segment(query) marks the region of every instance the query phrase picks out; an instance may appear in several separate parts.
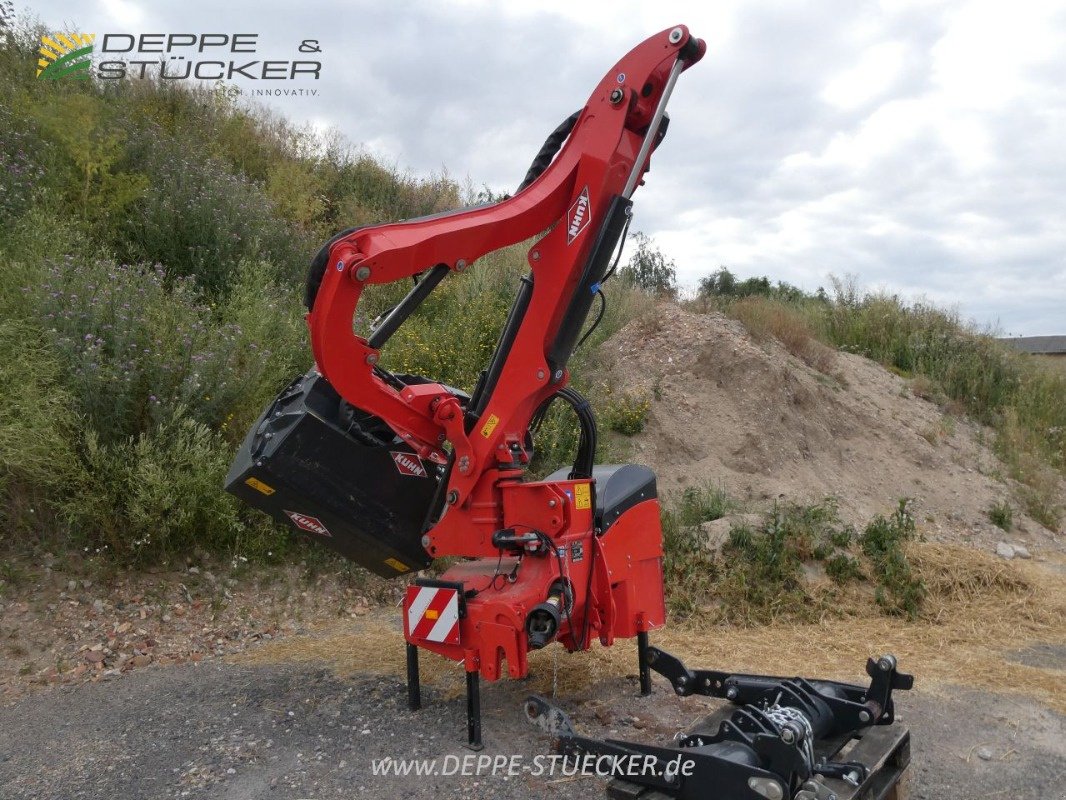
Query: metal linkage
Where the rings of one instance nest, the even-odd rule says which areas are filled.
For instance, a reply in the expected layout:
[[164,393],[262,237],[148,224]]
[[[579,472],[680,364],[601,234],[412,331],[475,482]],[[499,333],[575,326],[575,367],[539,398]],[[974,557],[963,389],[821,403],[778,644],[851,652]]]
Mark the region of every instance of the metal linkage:
[[[592,756],[618,766],[609,794],[615,798],[638,798],[648,791],[674,798],[697,798],[713,793],[724,800],[845,800],[862,797],[878,800],[887,796],[909,762],[909,734],[899,728],[878,736],[868,732],[875,726],[888,726],[893,720],[892,689],[911,689],[913,677],[897,671],[894,656],[868,661],[869,688],[837,682],[687,669],[678,658],[645,644],[639,648],[643,665],[667,677],[678,695],[698,694],[726,699],[734,703],[696,725],[690,733],[679,735],[674,747],[658,747],[616,740],[598,740],[578,735],[565,714],[540,697],[530,697],[526,703],[527,718],[556,739],[559,753],[576,757]],[[636,773],[625,769],[635,758],[648,767]],[[861,744],[844,749],[857,738]]]
[[690,670],[674,655],[650,646],[644,654],[649,668],[668,678],[679,697],[695,694],[726,699],[737,705],[761,702],[771,690],[783,692],[796,703],[813,705],[818,708],[818,717],[825,717],[827,712],[831,714],[834,727],[839,732],[858,730],[872,724],[888,725],[894,721],[892,690],[910,690],[913,685],[913,676],[898,672],[896,658],[890,655],[868,660],[866,670],[872,681],[868,688],[839,682],[744,674],[710,670]]

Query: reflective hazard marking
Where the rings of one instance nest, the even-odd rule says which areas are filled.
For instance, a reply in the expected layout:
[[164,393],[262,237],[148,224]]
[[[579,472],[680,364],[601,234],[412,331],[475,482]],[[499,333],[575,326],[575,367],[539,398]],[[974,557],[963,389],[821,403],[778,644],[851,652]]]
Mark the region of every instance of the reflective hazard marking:
[[274,494],[276,490],[267,484],[253,477],[250,477],[245,480],[245,484],[267,496]]
[[419,639],[431,642],[450,644],[459,644],[459,594],[457,589],[417,586],[408,586],[405,602],[405,631],[410,639]]

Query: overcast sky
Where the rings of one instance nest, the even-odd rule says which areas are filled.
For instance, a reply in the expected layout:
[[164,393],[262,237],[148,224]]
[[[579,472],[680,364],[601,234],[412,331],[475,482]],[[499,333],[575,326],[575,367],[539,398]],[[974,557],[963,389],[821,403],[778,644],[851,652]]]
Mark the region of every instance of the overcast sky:
[[98,33],[259,33],[260,57],[295,58],[300,40],[314,38],[322,46],[322,80],[290,84],[318,90],[318,96],[270,100],[291,121],[341,129],[351,141],[416,174],[440,171],[503,191],[513,191],[546,134],[583,102],[607,69],[631,47],[650,34],[682,21],[709,44],[706,58],[682,76],[670,106],[672,124],[645,186],[637,192],[634,227],[653,236],[687,286],[724,264],[742,277],[763,274],[811,289],[828,284],[829,275],[855,275],[861,285],[933,300],[1009,334],[1066,334],[1066,3],[1014,0],[919,2],[719,0],[703,3],[569,0],[544,2],[303,0],[284,2],[104,0],[17,2],[15,10],[35,12],[48,26]]

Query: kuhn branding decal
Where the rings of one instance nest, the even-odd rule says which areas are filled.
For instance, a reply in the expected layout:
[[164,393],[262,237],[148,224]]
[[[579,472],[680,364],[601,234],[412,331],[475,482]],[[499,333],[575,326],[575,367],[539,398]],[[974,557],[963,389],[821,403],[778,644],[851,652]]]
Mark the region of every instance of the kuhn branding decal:
[[571,244],[587,226],[591,215],[589,191],[587,184],[569,209],[568,217],[567,244]]
[[399,472],[404,475],[425,478],[428,474],[420,458],[416,455],[409,453],[398,451],[389,451]]
[[303,530],[323,536],[331,537],[331,534],[321,521],[315,517],[292,511],[284,510],[284,513],[291,519],[295,526]]

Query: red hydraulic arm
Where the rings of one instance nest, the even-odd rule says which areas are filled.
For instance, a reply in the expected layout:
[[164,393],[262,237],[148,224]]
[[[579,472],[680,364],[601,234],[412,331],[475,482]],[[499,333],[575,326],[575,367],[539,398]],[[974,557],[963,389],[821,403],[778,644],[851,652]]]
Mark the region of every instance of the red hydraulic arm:
[[[633,49],[605,75],[580,113],[571,133],[558,155],[536,180],[508,200],[454,213],[360,229],[333,241],[324,277],[308,319],[314,356],[323,376],[348,402],[384,420],[424,458],[451,465],[447,475],[447,512],[429,534],[431,555],[496,555],[489,537],[500,521],[499,500],[492,488],[502,471],[529,460],[524,449],[529,422],[540,404],[568,384],[565,364],[574,343],[560,333],[583,323],[589,306],[575,299],[590,291],[588,268],[598,238],[620,201],[628,215],[628,200],[646,170],[661,127],[665,105],[679,73],[702,57],[707,47],[681,25],[654,35]],[[448,271],[463,272],[487,253],[546,232],[527,252],[532,284],[520,319],[477,407],[465,409],[444,385],[428,383],[397,388],[376,368],[381,342],[353,334],[353,319],[364,286],[393,282],[424,273],[439,281]]]
[[[421,457],[443,465],[420,541],[430,557],[463,556],[438,578],[418,577],[409,588],[403,605],[410,707],[419,707],[418,650],[423,649],[462,663],[466,671],[469,746],[481,746],[478,680],[528,674],[528,652],[556,642],[573,651],[636,636],[642,665],[647,654],[649,632],[665,624],[659,506],[652,472],[638,465],[607,465],[594,472],[595,422],[586,402],[568,386],[567,364],[630,216],[633,195],[665,130],[665,107],[680,73],[704,56],[705,44],[680,25],[648,38],[606,73],[584,107],[549,138],[516,195],[502,202],[441,215],[354,230],[335,237],[316,258],[308,285],[308,321],[316,364],[328,383],[352,406],[383,421]],[[528,253],[529,275],[523,278],[492,359],[468,400],[441,383],[402,380],[377,363],[385,341],[450,272],[464,272],[486,253],[538,236]],[[538,481],[525,481],[531,419],[556,395],[571,403],[581,422],[581,443],[573,470]],[[422,275],[409,294],[363,337],[352,332],[358,303],[365,286],[392,282]],[[641,691],[650,691],[649,673],[641,666]]]

